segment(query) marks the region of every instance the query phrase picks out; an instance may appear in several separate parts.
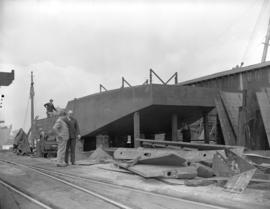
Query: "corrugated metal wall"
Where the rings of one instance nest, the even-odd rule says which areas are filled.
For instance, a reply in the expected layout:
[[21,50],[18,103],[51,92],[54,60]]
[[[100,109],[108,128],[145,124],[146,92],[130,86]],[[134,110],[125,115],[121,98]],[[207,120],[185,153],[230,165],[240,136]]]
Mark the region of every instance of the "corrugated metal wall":
[[211,79],[197,82],[188,84],[188,85],[195,86],[213,88],[217,88],[221,90],[228,91],[236,91],[247,90],[247,100],[248,116],[249,120],[248,125],[251,137],[253,143],[250,148],[255,149],[266,149],[270,147],[266,142],[266,135],[259,110],[258,104],[255,93],[259,91],[264,88],[270,88],[270,65],[262,68],[256,69],[234,74],[218,77]]
[[242,76],[243,88],[243,89],[254,90],[256,91],[261,89],[263,87],[270,87],[270,66],[259,69],[253,70],[252,70],[240,73],[225,76],[203,81],[198,82],[189,84],[188,85],[204,87],[217,88],[221,90],[230,91],[237,91],[241,90],[241,78]]

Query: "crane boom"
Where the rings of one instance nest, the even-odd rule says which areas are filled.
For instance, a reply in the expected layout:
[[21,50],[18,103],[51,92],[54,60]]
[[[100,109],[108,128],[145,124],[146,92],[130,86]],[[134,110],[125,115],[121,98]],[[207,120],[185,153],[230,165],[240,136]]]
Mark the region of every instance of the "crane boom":
[[264,46],[263,53],[261,63],[262,61],[262,63],[266,61],[268,49],[269,44],[270,40],[270,19],[269,17],[269,21],[266,35],[265,40],[264,44],[263,42]]

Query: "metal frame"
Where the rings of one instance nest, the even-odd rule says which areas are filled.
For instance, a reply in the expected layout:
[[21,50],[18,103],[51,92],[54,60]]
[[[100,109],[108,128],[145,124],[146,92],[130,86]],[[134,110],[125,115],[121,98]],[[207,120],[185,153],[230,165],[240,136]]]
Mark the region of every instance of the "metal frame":
[[162,80],[160,76],[152,69],[150,69],[149,80],[150,80],[150,84],[154,83],[153,82],[153,75],[157,78],[158,78],[159,81],[164,85],[168,85],[168,84],[174,77],[175,84],[179,83],[178,82],[178,73],[176,72],[165,82],[166,81]]
[[99,87],[100,91],[101,94],[102,90],[107,91],[109,91],[101,84],[100,85]]
[[[153,76],[154,76],[164,85],[168,85],[168,84],[174,77],[174,84],[178,84],[178,74],[176,71],[166,82],[152,69],[150,69],[149,78],[150,79],[146,79],[146,81],[141,85],[145,85],[152,84],[153,82]],[[121,84],[121,88],[125,88],[126,87],[125,85],[126,83],[127,87],[132,87],[132,85],[123,77],[122,76]],[[100,93],[106,91],[108,91],[107,88],[105,88],[101,83],[99,86]]]
[[147,78],[146,81],[141,85],[148,85],[149,84],[149,80]]
[[124,88],[125,86],[126,83],[129,87],[133,87],[132,86],[123,76],[122,79],[122,84],[121,88]]

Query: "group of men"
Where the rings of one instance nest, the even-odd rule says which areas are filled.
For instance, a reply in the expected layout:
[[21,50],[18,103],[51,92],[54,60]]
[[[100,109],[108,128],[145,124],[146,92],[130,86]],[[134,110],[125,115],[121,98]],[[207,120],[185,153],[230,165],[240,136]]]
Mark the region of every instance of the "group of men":
[[79,140],[81,136],[80,135],[79,126],[77,120],[73,117],[72,116],[72,111],[70,110],[66,113],[63,109],[60,113],[59,117],[56,121],[53,127],[53,133],[56,134],[57,144],[58,142],[57,159],[57,167],[64,167],[69,165],[69,152],[70,150],[71,160],[71,164],[75,166],[75,154],[76,140]]
[[[81,138],[80,137],[79,128],[77,120],[70,115],[72,115],[72,111],[68,111],[67,114],[64,110],[60,111],[59,117],[56,122],[53,128],[54,133],[56,133],[57,137],[58,146],[57,157],[57,166],[59,167],[63,167],[69,165],[69,160],[68,162],[69,155],[69,151],[70,149],[71,157],[71,164],[75,164],[75,154],[76,140]],[[191,134],[190,127],[185,123],[184,122],[181,132],[183,136],[183,142],[190,142],[191,140]],[[53,101],[51,98],[49,103],[44,104],[45,109],[46,107],[47,113],[46,111],[47,115],[48,118],[53,116],[53,112],[58,110],[54,107]]]
[[[76,140],[80,139],[80,135],[79,126],[77,120],[73,117],[72,116],[72,111],[70,110],[67,112],[63,111],[65,110],[60,110],[59,115],[59,116],[53,127],[51,134],[56,135],[57,143],[58,143],[57,158],[57,166],[60,167],[64,167],[68,165],[69,165],[69,152],[70,150],[71,160],[71,164],[74,165],[75,163],[75,154]],[[46,113],[48,118],[53,117],[55,111],[56,112],[57,112],[56,108],[55,108],[53,103],[53,99],[50,99],[48,103],[44,104],[44,106],[46,109]]]

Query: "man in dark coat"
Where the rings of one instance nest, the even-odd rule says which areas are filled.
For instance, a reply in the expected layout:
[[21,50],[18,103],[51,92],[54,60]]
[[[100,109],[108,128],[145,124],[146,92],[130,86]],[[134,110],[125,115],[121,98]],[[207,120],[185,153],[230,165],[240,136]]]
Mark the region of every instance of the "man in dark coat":
[[75,163],[75,154],[76,140],[79,139],[80,139],[80,133],[79,126],[77,120],[73,117],[72,116],[72,112],[70,109],[67,114],[67,115],[64,120],[68,126],[69,132],[69,137],[66,148],[65,159],[65,163],[68,164],[69,162],[69,151],[70,149],[71,160],[71,164],[74,165]]
[[188,126],[185,122],[181,131],[183,138],[183,142],[191,142],[191,131],[189,126]]

